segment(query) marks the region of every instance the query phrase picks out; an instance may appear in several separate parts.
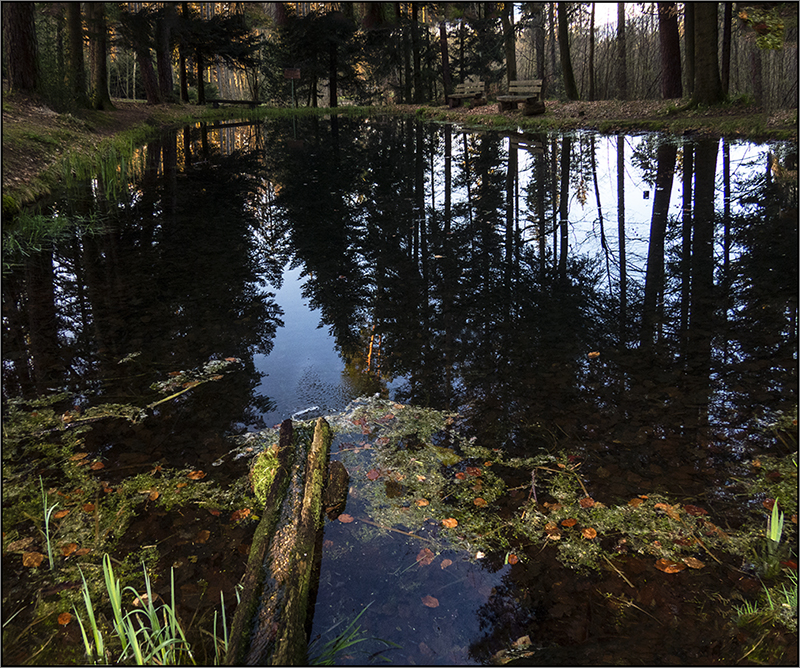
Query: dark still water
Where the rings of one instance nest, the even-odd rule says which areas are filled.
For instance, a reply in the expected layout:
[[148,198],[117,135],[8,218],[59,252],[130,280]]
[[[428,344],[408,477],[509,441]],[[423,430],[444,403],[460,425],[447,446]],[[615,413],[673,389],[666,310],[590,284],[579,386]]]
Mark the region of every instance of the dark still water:
[[[217,359],[238,358],[240,369],[157,407],[154,418],[136,426],[97,424],[87,444],[122,467],[193,466],[223,480],[246,474],[245,464],[211,467],[231,449],[227,436],[270,427],[293,415],[299,419],[341,411],[356,397],[378,393],[397,402],[460,412],[465,433],[481,445],[519,457],[534,456],[554,444],[581,459],[583,482],[606,506],[655,493],[713,508],[717,523],[736,528],[753,509],[735,496],[731,480],[746,475],[754,457],[786,450],[767,425],[796,412],[798,247],[796,146],[646,134],[630,136],[473,131],[407,119],[328,119],[210,125],[184,129],[142,148],[119,182],[75,182],[53,206],[59,215],[88,222],[68,228],[51,249],[12,259],[3,276],[3,398],[69,390],[83,409],[101,401],[145,406],[160,398],[150,385]],[[708,592],[721,590],[729,613],[739,581],[720,570],[662,575],[647,562],[631,590],[613,572],[579,577],[537,547],[518,564],[505,563],[505,555],[451,555],[451,569],[432,563],[425,588],[410,586],[406,569],[421,546],[390,534],[346,550],[348,525],[328,524],[312,637],[371,606],[361,621],[371,634],[403,646],[385,655],[396,663],[484,663],[526,634],[540,653],[538,663],[695,663],[736,661],[749,647]],[[225,575],[224,560],[246,561],[244,548],[232,556],[210,555],[194,564],[186,582],[202,578],[234,600],[235,568]],[[420,595],[436,590],[441,606],[420,605]],[[162,551],[166,565],[182,556],[177,547]],[[608,612],[611,579],[618,615]]]

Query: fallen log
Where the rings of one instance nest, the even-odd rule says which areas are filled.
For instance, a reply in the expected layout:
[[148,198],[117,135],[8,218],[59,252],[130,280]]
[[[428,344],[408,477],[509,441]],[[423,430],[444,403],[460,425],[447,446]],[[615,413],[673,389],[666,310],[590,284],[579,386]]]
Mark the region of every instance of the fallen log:
[[322,497],[332,433],[327,422],[321,417],[317,422],[311,444],[295,438],[291,420],[285,420],[281,425],[277,455],[278,466],[267,493],[265,507],[253,540],[245,574],[242,581],[243,591],[235,613],[225,661],[230,665],[305,665],[307,648],[306,621],[309,594],[314,570],[317,535],[322,526]]

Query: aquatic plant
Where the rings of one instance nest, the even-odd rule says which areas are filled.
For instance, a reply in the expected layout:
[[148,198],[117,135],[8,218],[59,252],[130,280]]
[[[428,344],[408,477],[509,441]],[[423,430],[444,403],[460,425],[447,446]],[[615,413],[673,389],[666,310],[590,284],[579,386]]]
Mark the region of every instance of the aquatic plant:
[[41,475],[39,478],[44,516],[44,532],[49,562],[50,566],[50,570],[54,570],[55,566],[52,551],[52,546],[50,538],[50,520],[53,513],[58,505],[58,503],[51,505],[48,504],[48,494],[45,492]]
[[[334,665],[339,654],[344,651],[366,641],[373,640],[382,643],[388,647],[401,648],[396,643],[379,638],[366,636],[357,622],[372,604],[370,601],[348,625],[344,630],[321,645],[319,638],[311,642],[308,649],[309,665]],[[341,623],[341,621],[329,630],[330,631]],[[373,658],[375,654],[369,657]]]

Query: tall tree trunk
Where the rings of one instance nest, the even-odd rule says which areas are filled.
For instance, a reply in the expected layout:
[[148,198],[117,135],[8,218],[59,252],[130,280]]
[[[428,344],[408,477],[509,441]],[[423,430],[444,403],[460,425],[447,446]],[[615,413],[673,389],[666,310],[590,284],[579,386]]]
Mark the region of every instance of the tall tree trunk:
[[695,80],[695,25],[695,3],[683,3],[685,17],[684,26],[685,49],[687,92],[689,95],[693,95]]
[[682,98],[681,64],[680,55],[680,43],[678,27],[677,6],[676,2],[658,2],[658,13],[659,38],[661,54],[661,91],[662,99]]
[[762,50],[757,46],[755,33],[748,35],[749,53],[749,66],[750,76],[752,83],[752,92],[754,100],[758,106],[762,106],[764,102],[763,71],[762,64]]
[[155,21],[156,58],[160,98],[165,101],[171,101],[173,97],[173,79],[171,57],[171,35],[175,20],[175,7],[173,3],[164,3],[164,15]]
[[205,105],[206,102],[205,97],[204,74],[204,68],[203,55],[201,50],[197,49],[195,55],[196,70],[198,105]]
[[556,79],[557,68],[556,57],[556,32],[554,10],[555,3],[550,2],[548,5],[548,18],[550,37],[550,78],[554,80]]
[[627,90],[627,55],[625,29],[625,2],[618,2],[617,31],[616,41],[617,47],[616,81],[617,91],[617,95],[620,100],[626,100],[628,95]]
[[[533,21],[533,42],[536,53],[536,68],[534,78],[545,79],[545,45],[544,4],[543,2],[532,3],[532,8],[531,13]],[[547,86],[545,81],[542,88]],[[543,89],[542,96],[543,98],[545,93]]]
[[717,14],[717,2],[703,2],[694,4],[695,22],[695,42],[694,46],[695,58],[695,72],[694,89],[692,99],[693,104],[713,105],[721,101],[723,97],[720,79],[717,52],[718,45]]
[[403,76],[403,101],[406,103],[412,103],[412,63],[410,31],[409,21],[405,20],[401,20],[402,32],[403,56],[404,71]]
[[338,69],[337,48],[336,44],[332,42],[329,47],[329,107],[334,108],[338,106]]
[[731,54],[732,28],[732,2],[724,2],[723,32],[722,41],[721,67],[720,76],[723,96],[727,96],[729,91]]
[[501,21],[503,32],[503,41],[506,64],[506,69],[507,83],[517,79],[516,48],[515,32],[512,13],[512,3],[504,2],[501,14]]
[[35,23],[34,2],[14,2],[4,4],[2,14],[5,54],[4,62],[6,63],[11,92],[34,93],[39,86],[39,71]]
[[[184,30],[181,30],[179,38],[179,78],[180,96],[181,102],[188,103],[189,99],[188,94],[188,83],[186,55],[188,48],[184,35]],[[182,2],[181,5],[182,10],[181,15],[184,25],[187,23],[190,17],[188,2]]]
[[625,205],[624,186],[625,164],[625,136],[621,134],[617,138],[617,207],[618,229],[619,259],[619,275],[620,309],[619,313],[620,323],[620,331],[619,335],[621,348],[626,349],[627,341],[627,263],[625,229]]
[[442,62],[442,70],[444,91],[446,100],[447,96],[453,92],[452,80],[451,78],[448,47],[446,22],[442,20],[439,25],[440,43]]
[[413,100],[416,104],[423,102],[423,89],[422,85],[421,68],[420,41],[419,37],[418,2],[411,2],[412,9],[411,34],[413,61]]
[[565,93],[568,100],[579,100],[580,98],[576,85],[571,60],[568,29],[568,21],[566,13],[566,3],[558,2],[558,37],[561,62],[564,79]]
[[149,48],[145,47],[136,47],[136,58],[140,68],[147,104],[151,105],[160,104],[161,100],[158,82],[152,62]]
[[569,222],[568,224],[569,183],[571,156],[571,138],[566,137],[562,139],[562,149],[560,171],[561,180],[559,198],[560,240],[560,249],[558,269],[558,275],[561,280],[565,280],[567,263]]
[[84,107],[88,106],[88,99],[86,95],[86,88],[83,49],[83,32],[81,12],[81,6],[79,2],[66,2],[68,39],[67,58],[67,72],[68,88],[73,98],[79,106]]
[[588,96],[589,101],[595,101],[595,72],[594,68],[595,50],[595,3],[591,3],[589,43],[588,68],[589,85]]
[[88,2],[85,6],[90,40],[91,105],[95,109],[113,109],[108,89],[107,52],[107,37],[108,31],[105,16],[105,7],[103,3]]

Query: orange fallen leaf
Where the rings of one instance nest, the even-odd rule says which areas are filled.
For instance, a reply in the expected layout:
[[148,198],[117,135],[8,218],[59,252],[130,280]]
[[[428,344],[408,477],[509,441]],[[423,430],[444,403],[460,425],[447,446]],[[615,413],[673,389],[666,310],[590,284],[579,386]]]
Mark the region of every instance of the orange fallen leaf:
[[435,597],[428,595],[422,597],[422,602],[426,607],[435,608],[439,606],[439,601]]
[[91,548],[79,548],[74,554],[79,557],[79,556],[83,556],[91,552]]
[[661,571],[669,574],[673,574],[685,570],[687,566],[683,563],[678,563],[664,558],[660,558],[655,563],[655,567]]
[[762,504],[765,509],[771,512],[775,503],[775,499],[771,498],[770,498],[763,500]]
[[589,527],[582,529],[582,536],[585,538],[590,540],[595,538],[597,536],[597,532],[594,528]]
[[443,569],[448,567],[453,564],[452,560],[448,559],[443,559],[441,563],[440,564],[441,569]]
[[78,545],[75,543],[70,543],[61,547],[61,552],[64,557],[68,557],[72,554],[78,549]]
[[227,357],[223,360],[230,362],[237,362],[239,361],[238,358],[234,357]]
[[600,352],[594,351],[587,353],[587,357],[590,359],[595,359],[599,357],[600,356]]
[[105,468],[105,464],[99,461],[97,461],[92,464],[91,463],[90,469],[95,471],[98,470]]
[[39,567],[44,559],[44,555],[40,553],[36,552],[23,552],[23,565],[27,567]]
[[184,482],[179,482],[178,484],[177,482],[176,488],[179,489],[187,486],[189,484]]
[[211,514],[214,516],[220,516],[222,512],[217,509],[208,509],[210,514]]
[[62,612],[58,617],[58,624],[62,626],[66,626],[70,623],[72,619],[72,615],[68,612]]
[[593,499],[589,497],[585,497],[585,498],[580,499],[579,504],[582,508],[590,508],[595,505],[595,501]]
[[158,491],[156,490],[152,490],[149,495],[148,498],[150,501],[154,501],[158,499],[160,495]]
[[194,543],[205,543],[209,540],[210,536],[210,531],[206,529],[203,529],[197,532]]
[[344,513],[339,515],[337,519],[341,522],[344,523],[352,523],[354,520],[353,516]]
[[480,476],[482,473],[481,469],[478,467],[467,466],[469,467],[466,467],[466,473],[471,476]]
[[82,506],[83,510],[88,513],[94,511],[95,509],[95,504],[93,503],[87,503]]
[[488,504],[486,500],[481,497],[476,497],[473,502],[475,506],[480,507],[484,507]]
[[688,566],[693,569],[699,569],[704,568],[705,564],[701,561],[693,557],[688,557],[684,559],[684,563]]
[[232,513],[230,519],[233,523],[234,522],[238,521],[247,517],[251,514],[251,510],[248,508],[242,508],[244,509],[237,510]]
[[200,470],[196,470],[198,471],[193,471],[187,474],[187,477],[192,480],[198,480],[204,478],[207,474]]
[[430,565],[435,558],[435,554],[428,548],[422,548],[416,557],[416,561],[422,566]]
[[66,516],[70,512],[67,508],[63,510],[57,511],[57,512],[53,514],[53,518],[56,519],[60,519]]
[[545,531],[550,532],[555,531],[558,529],[558,525],[554,522],[548,522],[545,526]]
[[577,523],[577,519],[573,518],[567,518],[561,522],[562,526],[568,528],[573,526]]
[[88,457],[88,453],[84,452],[79,452],[70,457],[71,462],[72,461],[77,461],[85,458]]
[[460,471],[455,473],[455,477],[460,480],[462,480],[466,478],[466,474],[464,472],[460,472]]
[[686,513],[693,516],[707,515],[708,513],[706,510],[700,507],[689,504],[683,506]]
[[640,498],[632,498],[628,503],[628,505],[633,507],[637,507],[643,504],[644,500]]
[[454,518],[447,518],[443,520],[442,519],[442,523],[445,527],[450,528],[454,528],[458,525],[458,521]]
[[485,467],[489,467],[493,465],[494,462],[490,461],[485,461],[484,464]]
[[508,563],[513,565],[514,564],[518,563],[519,559],[518,558],[515,554],[509,554],[507,560]]
[[381,477],[381,472],[377,469],[371,469],[368,473],[367,471],[366,477],[370,480],[374,481]]
[[429,505],[429,501],[427,499],[421,498],[416,500],[416,505],[420,507],[423,507]]

